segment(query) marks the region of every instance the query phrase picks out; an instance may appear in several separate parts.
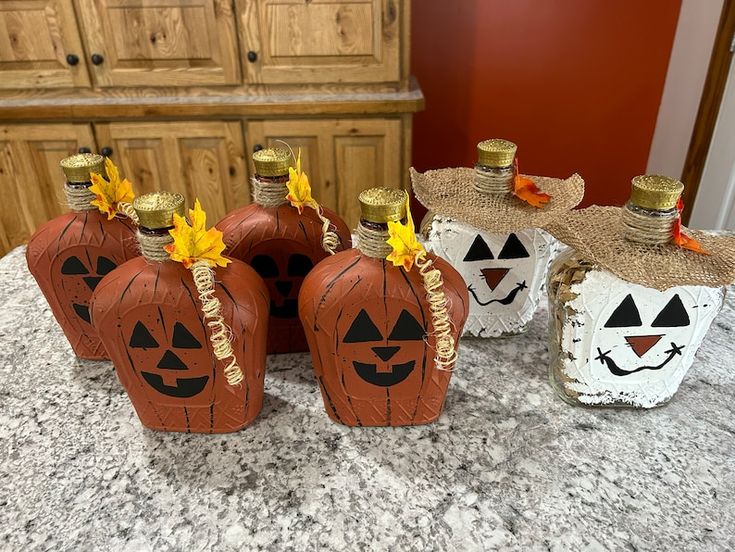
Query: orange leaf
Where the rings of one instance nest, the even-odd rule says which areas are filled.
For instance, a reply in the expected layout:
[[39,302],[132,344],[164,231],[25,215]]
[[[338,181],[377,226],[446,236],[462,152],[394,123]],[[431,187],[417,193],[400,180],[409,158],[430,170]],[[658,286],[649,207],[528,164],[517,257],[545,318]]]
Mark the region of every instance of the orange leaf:
[[710,253],[703,249],[700,243],[695,239],[688,236],[681,231],[681,214],[684,207],[683,201],[680,197],[676,205],[678,216],[673,227],[673,240],[674,244],[681,248],[693,251],[705,255],[710,255]]
[[537,208],[543,208],[551,199],[550,195],[540,191],[533,181],[521,175],[519,169],[518,158],[514,160],[515,169],[514,186],[514,195],[523,201]]

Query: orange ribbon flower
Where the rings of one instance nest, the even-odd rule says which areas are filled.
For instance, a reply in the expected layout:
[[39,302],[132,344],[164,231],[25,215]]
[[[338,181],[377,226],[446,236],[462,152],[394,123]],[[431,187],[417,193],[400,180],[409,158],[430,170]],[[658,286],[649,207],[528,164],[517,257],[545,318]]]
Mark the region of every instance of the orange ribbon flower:
[[514,181],[514,195],[523,201],[537,208],[543,208],[551,199],[550,195],[540,191],[533,181],[520,175],[518,160],[517,157],[514,161],[515,174]]
[[673,231],[673,242],[679,247],[693,251],[705,255],[711,255],[707,251],[703,249],[700,243],[695,239],[688,236],[681,231],[681,214],[684,207],[683,200],[679,197],[676,208],[678,212],[678,216],[674,224]]

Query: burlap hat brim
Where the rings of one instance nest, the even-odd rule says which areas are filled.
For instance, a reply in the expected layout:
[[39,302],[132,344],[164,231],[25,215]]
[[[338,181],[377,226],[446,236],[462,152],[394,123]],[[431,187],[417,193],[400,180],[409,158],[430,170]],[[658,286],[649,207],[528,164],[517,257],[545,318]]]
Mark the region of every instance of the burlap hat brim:
[[588,208],[568,213],[564,218],[544,227],[556,238],[572,248],[582,257],[591,261],[626,281],[661,290],[683,285],[697,285],[713,287],[725,286],[735,282],[735,235],[715,235],[681,228],[683,232],[699,241],[703,249],[711,255],[705,255],[681,248],[672,243],[657,245],[645,245],[627,240],[623,235],[622,208],[593,206]]
[[552,199],[542,208],[535,208],[511,194],[486,195],[479,192],[474,188],[475,170],[471,168],[453,168],[433,170],[421,174],[411,167],[410,172],[414,192],[418,200],[432,212],[458,220],[479,229],[492,233],[508,233],[529,228],[542,228],[578,205],[584,194],[584,181],[577,173],[566,179],[528,176],[540,190],[550,195]]

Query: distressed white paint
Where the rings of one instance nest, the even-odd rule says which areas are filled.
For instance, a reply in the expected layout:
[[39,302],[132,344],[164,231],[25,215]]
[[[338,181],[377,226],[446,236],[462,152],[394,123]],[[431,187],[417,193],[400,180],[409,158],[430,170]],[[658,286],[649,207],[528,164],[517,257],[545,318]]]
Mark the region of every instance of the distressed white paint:
[[[556,383],[578,394],[579,401],[589,405],[624,403],[634,407],[649,408],[665,403],[673,396],[690,367],[703,339],[724,301],[724,289],[699,286],[682,286],[671,288],[663,292],[627,282],[606,271],[594,270],[588,273],[582,282],[570,288],[578,296],[566,305],[575,312],[567,317],[562,331],[561,346],[563,369],[570,381]],[[690,325],[679,327],[652,327],[653,321],[675,294],[679,295],[689,317]],[[642,326],[611,328],[604,327],[611,315],[628,294],[632,295],[639,312]],[[626,341],[625,336],[661,335],[661,339],[639,358]],[[630,372],[642,366],[660,366],[670,355],[671,360],[658,370],[646,369],[623,376],[613,374],[605,363],[599,358],[602,351],[623,370]],[[672,345],[681,346],[681,354],[671,356]]]
[[[530,229],[514,232],[528,253],[529,257],[513,259],[497,259],[510,234],[493,234],[478,231],[469,225],[436,215],[432,222],[426,244],[427,249],[446,259],[462,275],[470,291],[470,311],[464,334],[485,337],[496,337],[506,334],[514,334],[522,332],[530,321],[539,304],[542,287],[556,241],[547,233],[539,229]],[[486,243],[495,259],[489,260],[463,261],[478,234]],[[510,269],[494,290],[489,287],[481,270],[494,268]],[[518,290],[511,304],[505,305],[497,302],[507,297],[523,283],[525,288]],[[483,306],[479,303],[489,303]]]

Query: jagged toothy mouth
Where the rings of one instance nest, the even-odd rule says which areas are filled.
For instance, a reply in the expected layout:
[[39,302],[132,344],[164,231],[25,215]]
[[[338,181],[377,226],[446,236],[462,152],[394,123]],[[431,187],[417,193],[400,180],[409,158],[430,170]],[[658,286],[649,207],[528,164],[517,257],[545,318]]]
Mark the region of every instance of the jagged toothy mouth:
[[666,366],[674,357],[678,355],[681,357],[684,346],[679,346],[672,342],[671,345],[671,349],[664,352],[669,356],[659,365],[646,365],[638,367],[632,370],[625,370],[619,367],[613,359],[608,356],[611,351],[604,352],[604,354],[600,348],[597,349],[598,355],[595,359],[606,365],[608,369],[613,375],[620,376],[625,376],[645,370],[659,370]]
[[376,386],[387,387],[395,385],[405,380],[413,370],[416,362],[412,361],[402,364],[390,365],[392,372],[377,372],[377,364],[370,364],[353,361],[353,365],[358,375],[365,381]]
[[480,300],[475,291],[472,284],[468,285],[468,290],[471,294],[476,302],[481,306],[486,306],[494,303],[498,303],[504,305],[509,305],[514,301],[519,292],[527,288],[525,280],[522,282],[517,284],[515,288],[511,290],[505,298],[499,299],[494,299],[484,302]]

